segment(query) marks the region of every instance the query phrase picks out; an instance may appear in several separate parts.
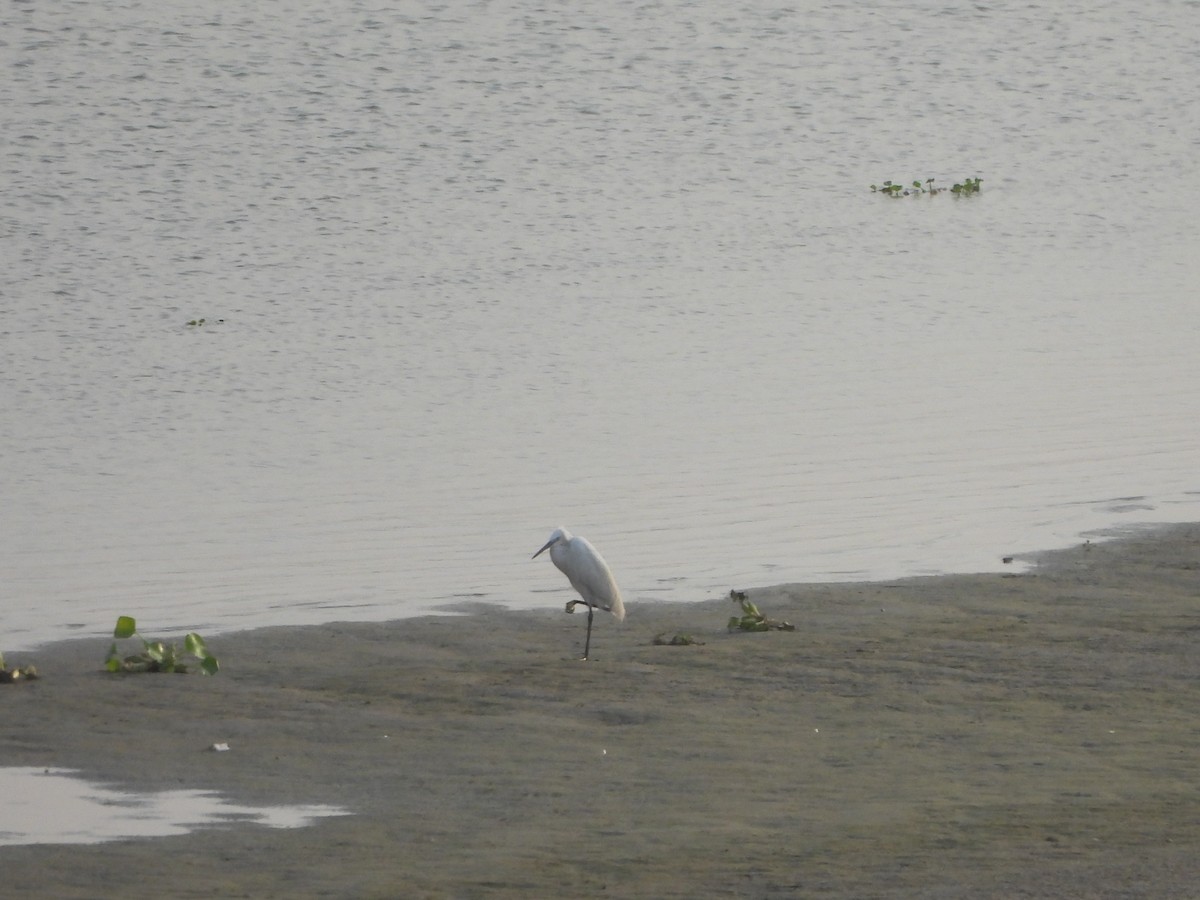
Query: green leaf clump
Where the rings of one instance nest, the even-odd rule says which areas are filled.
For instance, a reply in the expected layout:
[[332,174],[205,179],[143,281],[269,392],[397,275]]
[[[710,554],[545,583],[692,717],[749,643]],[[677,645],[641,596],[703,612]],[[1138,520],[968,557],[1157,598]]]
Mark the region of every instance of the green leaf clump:
[[678,633],[669,636],[665,631],[655,636],[652,643],[657,646],[680,646],[703,645],[704,641],[699,641],[690,634]]
[[935,179],[931,177],[922,182],[915,179],[910,186],[888,180],[880,186],[874,184],[870,186],[871,191],[893,198],[908,196],[935,195],[947,192],[959,197],[972,195],[980,193],[982,179],[978,177],[965,179],[949,188],[941,188],[934,185]]
[[122,657],[115,639],[111,645],[105,663],[108,672],[155,672],[186,673],[190,664],[185,661],[187,653],[198,659],[201,672],[206,675],[218,674],[219,662],[208,650],[202,637],[193,631],[185,636],[183,653],[175,644],[157,640],[146,639],[137,632],[135,618],[123,615],[118,618],[113,634],[116,640],[135,638],[143,643],[142,652]]
[[2,652],[0,655],[0,684],[17,683],[23,680],[35,680],[39,677],[36,668],[31,665],[21,667],[15,666],[10,669],[6,666]]
[[739,605],[742,611],[742,616],[731,616],[727,625],[729,631],[762,632],[773,630],[794,631],[795,626],[787,622],[770,619],[761,613],[744,591],[730,590],[730,600]]

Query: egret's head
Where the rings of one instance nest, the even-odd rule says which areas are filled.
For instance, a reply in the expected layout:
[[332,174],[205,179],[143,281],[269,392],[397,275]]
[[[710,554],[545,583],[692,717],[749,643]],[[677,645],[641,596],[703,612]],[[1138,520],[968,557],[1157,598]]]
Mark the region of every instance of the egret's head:
[[570,532],[564,528],[560,527],[553,531],[548,541],[531,557],[535,558],[542,553],[561,541],[564,542],[570,540],[571,536]]

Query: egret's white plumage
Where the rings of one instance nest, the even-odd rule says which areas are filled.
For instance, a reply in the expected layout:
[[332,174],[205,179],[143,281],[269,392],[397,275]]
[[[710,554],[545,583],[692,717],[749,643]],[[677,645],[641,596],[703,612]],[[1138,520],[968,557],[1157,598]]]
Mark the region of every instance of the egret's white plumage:
[[568,602],[566,612],[573,612],[575,606],[581,602],[588,607],[588,627],[584,655],[586,660],[590,647],[590,634],[594,609],[600,609],[611,612],[619,621],[624,619],[625,612],[620,591],[613,576],[604,559],[591,543],[582,537],[572,535],[569,530],[559,527],[552,533],[549,540],[534,554],[533,559],[548,549],[552,563],[566,575],[573,588],[580,594],[582,600]]

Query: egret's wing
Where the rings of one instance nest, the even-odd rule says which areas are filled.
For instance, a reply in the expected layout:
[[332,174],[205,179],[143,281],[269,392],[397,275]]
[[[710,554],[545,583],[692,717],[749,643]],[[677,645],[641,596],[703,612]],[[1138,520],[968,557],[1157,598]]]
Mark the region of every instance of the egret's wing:
[[561,567],[572,585],[588,604],[611,612],[619,620],[623,620],[625,614],[621,594],[613,576],[602,556],[586,539],[575,536],[571,541]]

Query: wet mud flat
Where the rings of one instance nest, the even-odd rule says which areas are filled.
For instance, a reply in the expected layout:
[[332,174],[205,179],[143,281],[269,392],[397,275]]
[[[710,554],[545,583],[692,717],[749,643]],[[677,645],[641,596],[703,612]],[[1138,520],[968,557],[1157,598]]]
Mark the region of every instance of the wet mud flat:
[[[727,633],[728,600],[683,605],[630,602],[624,625],[598,615],[590,662],[576,660],[585,633],[583,616],[480,608],[467,615],[315,628],[281,628],[209,637],[223,670],[220,676],[110,675],[100,670],[108,642],[74,642],[9,656],[10,664],[36,663],[40,681],[0,687],[2,765],[61,767],[127,790],[213,789],[247,804],[335,804],[354,813],[289,830],[235,823],[175,836],[96,844],[0,846],[0,896],[92,897],[145,890],[181,897],[922,897],[1195,897],[1200,878],[1200,526],[1180,526],[1044,555],[1030,572],[911,579],[885,583],[770,587],[747,592],[766,615],[796,624],[795,632]],[[691,645],[654,644],[659,635],[691,635]]]

